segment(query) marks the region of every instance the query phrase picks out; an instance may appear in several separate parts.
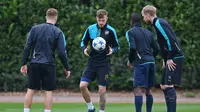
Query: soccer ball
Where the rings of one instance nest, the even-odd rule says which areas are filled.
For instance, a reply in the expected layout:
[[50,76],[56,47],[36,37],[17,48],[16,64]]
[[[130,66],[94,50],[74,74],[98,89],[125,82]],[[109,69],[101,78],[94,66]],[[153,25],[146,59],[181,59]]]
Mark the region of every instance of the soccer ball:
[[106,46],[106,41],[101,37],[97,37],[93,40],[92,45],[92,46],[95,50],[100,51],[104,50]]

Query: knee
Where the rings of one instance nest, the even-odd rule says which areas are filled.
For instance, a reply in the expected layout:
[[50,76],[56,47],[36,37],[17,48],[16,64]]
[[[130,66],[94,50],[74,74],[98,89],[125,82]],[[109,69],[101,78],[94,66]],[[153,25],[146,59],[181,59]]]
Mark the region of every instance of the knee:
[[166,85],[160,85],[160,87],[163,91],[164,90],[166,89]]
[[82,83],[81,82],[79,86],[80,90],[84,90],[87,89],[88,84]]
[[137,96],[142,96],[145,90],[144,89],[140,87],[136,87],[135,89],[134,87],[134,95]]
[[160,85],[160,87],[163,91],[164,90],[167,88],[173,88],[175,86],[173,85]]
[[45,96],[50,96],[51,98],[52,94],[52,91],[45,91]]
[[165,96],[166,102],[176,102],[176,98],[177,98],[175,89],[173,88],[167,88],[163,91],[165,92]]
[[98,92],[100,96],[105,94],[106,90],[106,88],[99,88]]
[[145,93],[147,94],[145,95],[152,95],[152,93],[150,89],[146,89]]
[[26,95],[28,97],[33,97],[33,96],[35,92],[36,91],[32,89],[28,89]]

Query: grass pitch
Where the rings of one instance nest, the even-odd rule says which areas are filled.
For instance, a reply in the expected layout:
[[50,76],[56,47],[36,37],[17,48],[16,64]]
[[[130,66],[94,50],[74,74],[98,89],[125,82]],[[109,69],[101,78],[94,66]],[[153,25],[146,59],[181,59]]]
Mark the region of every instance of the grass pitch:
[[[53,106],[52,112],[87,112],[87,105],[83,103],[54,103]],[[122,103],[124,104],[107,104],[106,107],[106,112],[135,112],[134,104],[126,104]],[[0,112],[23,112],[23,103],[0,103]],[[177,112],[200,112],[200,104],[178,104],[177,107]],[[153,107],[153,112],[166,112],[166,108],[165,104],[154,104]],[[41,103],[35,103],[32,105],[31,112],[43,112],[43,104]],[[99,110],[98,106],[99,105],[95,104],[96,110],[96,112],[100,111]],[[143,112],[146,112],[146,108],[144,103],[143,106]]]

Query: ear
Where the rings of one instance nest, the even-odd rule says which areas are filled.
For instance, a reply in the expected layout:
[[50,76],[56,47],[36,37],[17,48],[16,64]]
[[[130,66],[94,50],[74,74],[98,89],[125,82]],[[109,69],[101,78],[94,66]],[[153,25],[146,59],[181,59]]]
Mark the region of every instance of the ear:
[[58,18],[58,17],[57,15],[55,18],[56,22]]
[[151,19],[149,18],[151,18],[150,14],[147,14],[147,18]]

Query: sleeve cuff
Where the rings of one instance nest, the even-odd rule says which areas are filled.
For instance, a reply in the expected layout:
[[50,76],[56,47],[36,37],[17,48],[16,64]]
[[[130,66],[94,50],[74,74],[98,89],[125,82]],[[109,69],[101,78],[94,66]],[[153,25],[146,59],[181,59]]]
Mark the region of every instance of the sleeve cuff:
[[173,57],[172,52],[168,52],[167,59],[168,60],[173,59]]
[[67,69],[65,70],[70,71],[70,68],[68,66],[64,68]]
[[87,48],[84,46],[82,47],[81,48],[84,53],[84,50]]

